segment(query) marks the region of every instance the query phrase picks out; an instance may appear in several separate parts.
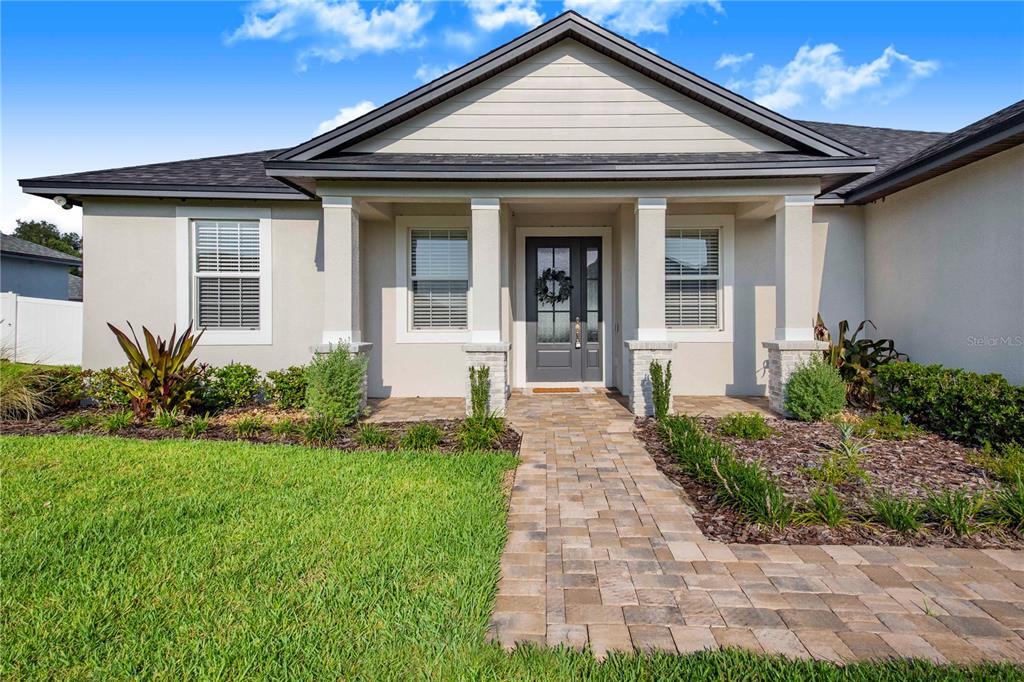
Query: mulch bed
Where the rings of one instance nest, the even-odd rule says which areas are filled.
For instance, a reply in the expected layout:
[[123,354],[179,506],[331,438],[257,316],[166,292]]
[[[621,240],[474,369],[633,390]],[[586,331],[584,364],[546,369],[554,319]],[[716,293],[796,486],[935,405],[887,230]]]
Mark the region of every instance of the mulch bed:
[[[286,419],[302,424],[308,416],[300,410],[280,410],[269,408],[228,410],[212,417],[207,431],[195,440],[234,441],[261,444],[305,445],[300,434],[275,435],[271,430],[271,424]],[[163,429],[147,424],[136,424],[115,432],[107,432],[97,427],[79,431],[70,431],[62,426],[60,421],[74,414],[104,416],[106,412],[96,409],[81,409],[54,413],[32,420],[0,420],[0,435],[101,435],[148,440],[161,440],[183,437],[178,429]],[[397,449],[398,439],[413,424],[428,423],[437,426],[445,436],[436,451],[453,455],[460,451],[456,436],[461,420],[424,420],[414,422],[375,422],[373,425],[391,434],[393,443],[392,449]],[[344,428],[336,439],[323,447],[344,451],[367,451],[356,442],[357,425]],[[263,430],[253,436],[239,437],[234,430],[234,423],[245,416],[261,416],[265,423]],[[495,450],[518,453],[522,435],[507,426],[505,433]]]
[[[747,543],[935,546],[1024,549],[1024,536],[1000,529],[983,529],[968,537],[958,537],[934,524],[926,524],[920,533],[907,536],[879,525],[854,521],[838,528],[816,525],[792,525],[780,531],[745,522],[736,512],[719,504],[711,490],[682,471],[675,459],[664,447],[653,418],[637,418],[636,434],[665,475],[683,488],[696,508],[695,520],[707,538],[732,543]],[[971,449],[931,433],[924,432],[905,440],[865,440],[870,446],[861,467],[871,476],[868,483],[855,478],[835,487],[836,492],[855,517],[867,508],[867,498],[879,493],[921,499],[933,492],[960,489],[975,492],[993,488],[998,485],[986,476],[986,471],[970,463]],[[839,429],[831,423],[807,423],[782,419],[768,419],[775,433],[765,440],[751,441],[716,434],[718,418],[702,417],[698,419],[707,432],[730,445],[741,459],[758,462],[777,479],[785,494],[799,505],[821,484],[806,475],[802,469],[818,466],[827,451],[839,442]]]

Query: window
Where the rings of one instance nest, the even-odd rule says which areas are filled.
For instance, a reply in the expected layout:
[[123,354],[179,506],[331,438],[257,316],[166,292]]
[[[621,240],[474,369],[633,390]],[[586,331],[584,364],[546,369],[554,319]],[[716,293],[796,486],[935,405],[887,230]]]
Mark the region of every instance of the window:
[[721,265],[720,234],[719,228],[699,228],[695,229],[668,229],[666,233],[665,269],[666,273],[665,312],[666,325],[671,328],[696,329],[717,329],[721,327],[720,318]]
[[258,330],[261,326],[261,250],[259,221],[194,220],[194,247],[194,315],[197,327],[204,329],[242,330]]
[[413,330],[468,330],[469,250],[468,231],[463,229],[412,229],[410,233],[410,282],[411,314],[410,325]]

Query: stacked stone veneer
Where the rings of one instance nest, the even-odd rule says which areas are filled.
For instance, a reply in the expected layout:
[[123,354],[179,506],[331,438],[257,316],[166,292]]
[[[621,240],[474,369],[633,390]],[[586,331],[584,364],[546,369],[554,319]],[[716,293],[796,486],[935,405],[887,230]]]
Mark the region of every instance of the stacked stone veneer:
[[[652,386],[649,369],[651,361],[658,361],[664,369],[671,360],[675,343],[668,341],[642,341],[634,340],[624,342],[630,354],[632,377],[629,404],[632,413],[639,416],[654,416],[654,407],[652,395]],[[669,413],[672,413],[672,400],[670,391]]]
[[[341,342],[339,343],[328,343],[315,346],[313,350],[316,355],[327,354],[340,347],[345,347],[352,355],[361,355],[367,357],[367,360],[372,347],[372,343],[364,342]],[[368,380],[368,372],[364,371],[362,379],[361,396],[361,407],[365,408],[367,404]]]
[[791,376],[798,368],[821,356],[821,352],[828,348],[828,343],[817,341],[778,341],[767,341],[762,344],[768,351],[768,360],[769,380],[768,384],[769,398],[769,405],[771,409],[781,415],[790,416],[785,409],[785,390]]
[[462,347],[466,358],[465,383],[465,407],[467,415],[471,413],[471,399],[469,369],[473,367],[488,367],[490,382],[489,411],[501,415],[505,414],[509,393],[508,370],[508,355],[510,348],[510,343],[481,343],[467,344]]

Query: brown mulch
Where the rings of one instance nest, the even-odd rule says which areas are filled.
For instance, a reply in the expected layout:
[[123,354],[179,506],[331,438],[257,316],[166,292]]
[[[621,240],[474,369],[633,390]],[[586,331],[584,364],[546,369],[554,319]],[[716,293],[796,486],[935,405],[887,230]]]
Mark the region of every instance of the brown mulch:
[[[683,488],[696,508],[695,521],[707,538],[729,543],[746,543],[937,546],[955,547],[1024,549],[1024,538],[1020,534],[999,529],[983,529],[968,537],[958,537],[934,524],[926,524],[919,534],[905,535],[879,525],[857,521],[857,517],[866,511],[868,498],[881,492],[921,500],[931,492],[961,489],[976,492],[996,487],[982,469],[970,463],[971,450],[937,435],[925,432],[902,441],[865,439],[870,448],[863,458],[862,467],[870,476],[867,482],[855,478],[835,487],[837,494],[852,513],[852,522],[839,528],[794,524],[781,531],[746,522],[736,512],[721,505],[711,490],[682,471],[675,459],[664,447],[653,418],[637,418],[635,432],[663,473]],[[751,441],[716,434],[717,418],[701,417],[700,421],[705,430],[732,447],[740,459],[758,462],[777,479],[785,494],[799,506],[821,484],[809,477],[802,469],[818,466],[827,451],[839,441],[839,429],[831,423],[807,423],[782,419],[768,419],[775,433],[765,440]]]
[[[232,441],[260,444],[305,445],[300,434],[275,435],[270,428],[275,423],[289,418],[299,425],[308,418],[302,410],[282,410],[261,407],[225,411],[211,418],[209,429],[195,440]],[[0,435],[100,435],[147,440],[163,440],[183,437],[178,429],[162,429],[149,424],[136,424],[110,434],[97,427],[80,431],[70,431],[61,425],[60,421],[75,414],[102,416],[108,413],[101,410],[86,408],[53,413],[33,420],[0,420]],[[437,426],[444,434],[441,444],[436,450],[450,455],[460,451],[456,436],[461,420],[423,420],[414,422],[379,422],[372,425],[391,434],[394,451],[402,434],[415,424],[428,423]],[[323,447],[344,451],[367,451],[356,440],[358,425],[344,428],[336,439]],[[254,436],[238,437],[233,425],[244,416],[258,416],[264,419],[264,428]],[[495,449],[518,454],[522,435],[507,426],[505,433]]]

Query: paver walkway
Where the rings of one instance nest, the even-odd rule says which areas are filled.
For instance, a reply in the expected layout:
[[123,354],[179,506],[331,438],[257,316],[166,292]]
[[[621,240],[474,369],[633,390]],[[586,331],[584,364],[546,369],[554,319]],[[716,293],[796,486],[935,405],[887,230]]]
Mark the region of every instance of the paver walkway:
[[513,396],[509,406],[509,422],[523,433],[522,451],[510,503],[508,542],[501,560],[501,577],[490,634],[507,647],[523,641],[579,647],[589,644],[599,658],[611,650],[654,649],[683,652],[727,646],[837,661],[894,656],[920,657],[937,661],[1024,660],[1024,553],[1002,550],[845,546],[728,545],[703,538],[682,491],[662,475],[632,431],[632,415],[608,395],[581,395]]

